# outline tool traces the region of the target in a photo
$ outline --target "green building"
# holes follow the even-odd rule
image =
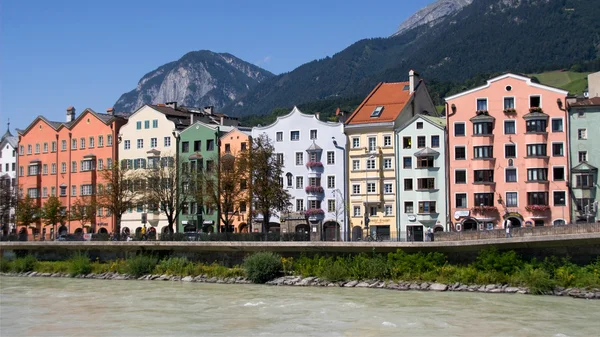
[[[594,97],[589,99],[572,102],[569,107],[570,150],[571,178],[570,184],[572,208],[571,223],[592,223],[600,220],[598,216],[598,199],[599,193],[598,170],[600,166],[600,97]]]

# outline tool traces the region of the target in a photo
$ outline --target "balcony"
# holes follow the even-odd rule
[[[471,139],[473,147],[474,146],[492,146],[494,143],[494,135],[492,134],[486,134],[484,135],[473,135]]]
[[[311,194],[323,194],[324,192],[324,190],[322,186],[306,186],[305,191],[306,193]]]
[[[325,213],[323,209],[317,208],[310,208],[304,213],[308,218],[310,220],[315,221],[319,220],[323,218]]]
[[[542,213],[546,212],[550,210],[550,206],[546,205],[529,205],[525,206],[525,208],[528,212],[533,213]]]

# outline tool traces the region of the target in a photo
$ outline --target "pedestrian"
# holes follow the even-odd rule
[[[504,224],[506,232],[506,238],[512,237],[511,228],[512,228],[512,224],[510,220],[508,219],[507,218],[504,222]]]
[[[141,230],[142,237],[142,241],[143,239],[145,242],[146,238],[146,225],[144,224]]]

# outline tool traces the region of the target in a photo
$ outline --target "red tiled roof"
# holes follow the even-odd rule
[[[390,122],[396,119],[410,99],[411,95],[409,89],[409,82],[383,83],[377,85],[361,104],[352,114],[348,119],[346,125],[372,123]],[[377,106],[385,107],[379,117],[371,117],[371,114]]]
[[[600,97],[593,97],[593,98],[580,101],[570,104],[573,107],[577,107],[596,106],[600,106]]]

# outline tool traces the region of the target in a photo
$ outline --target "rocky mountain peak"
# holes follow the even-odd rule
[[[439,0],[421,9],[400,24],[396,32],[391,36],[396,36],[406,31],[422,25],[427,25],[432,26],[441,21],[445,17],[453,14],[459,11],[466,6],[471,4],[474,0]]]

